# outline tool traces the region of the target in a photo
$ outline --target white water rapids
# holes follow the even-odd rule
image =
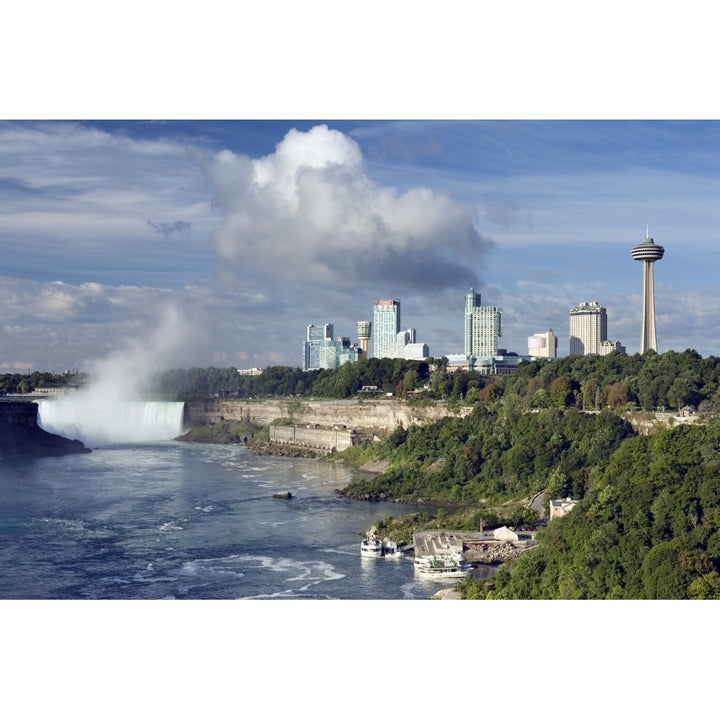
[[[71,439],[78,439],[89,447],[120,443],[139,443],[163,441],[173,439],[182,433],[184,402],[127,401],[101,402],[96,398],[78,393],[39,401],[38,424],[43,430]]]

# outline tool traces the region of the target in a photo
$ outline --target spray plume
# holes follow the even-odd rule
[[[183,403],[149,402],[146,396],[154,377],[177,360],[187,342],[188,330],[176,308],[169,306],[165,308],[159,325],[147,335],[131,339],[124,348],[93,364],[89,372],[91,379],[90,384],[74,393],[40,402],[39,422],[44,429],[94,446],[115,443],[151,442],[171,439],[181,433]]]

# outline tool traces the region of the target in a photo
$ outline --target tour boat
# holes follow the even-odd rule
[[[384,545],[383,551],[386,558],[397,558],[402,557],[402,552],[399,548],[396,542],[388,540]]]
[[[368,533],[361,543],[361,556],[366,557],[381,557],[383,554],[383,545],[380,539],[376,536]]]
[[[437,555],[416,557],[414,563],[415,570],[420,575],[428,577],[445,578],[460,578],[469,574],[472,569],[472,564],[465,559],[460,551],[447,555]]]

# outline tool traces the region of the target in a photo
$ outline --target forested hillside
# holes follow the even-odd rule
[[[681,426],[649,436],[640,436],[626,439],[590,483],[583,500],[565,517],[554,520],[538,534],[539,544],[535,549],[501,568],[491,583],[469,583],[464,590],[469,597],[508,598],[720,598],[720,419],[712,419],[706,424]]]
[[[388,460],[391,466],[382,474],[353,482],[345,491],[346,496],[361,498],[367,496],[445,502],[498,504],[511,499],[530,497],[545,489],[552,497],[583,497],[594,475],[607,463],[612,453],[627,438],[634,434],[628,423],[610,411],[591,413],[553,408],[525,413],[479,407],[465,418],[447,417],[440,421],[421,426],[399,427],[382,443],[368,442],[340,453],[340,457],[359,464],[374,460]]]
[[[692,349],[680,353],[669,351],[661,355],[652,351],[628,356],[615,353],[605,356],[570,356],[556,360],[522,364],[515,375],[501,379],[491,392],[497,397],[501,397],[509,404],[522,408],[555,406],[576,407],[586,409],[636,407],[647,410],[665,409],[678,410],[687,404],[701,410],[720,409],[720,359],[716,357],[703,358]]]
[[[432,400],[449,400],[458,402],[491,404],[502,401],[506,406],[522,410],[553,407],[586,409],[627,408],[678,410],[686,405],[702,410],[720,410],[720,357],[703,358],[692,349],[679,353],[670,351],[660,355],[650,352],[628,356],[615,353],[605,356],[569,356],[564,358],[521,363],[514,375],[482,375],[476,372],[448,370],[446,358],[417,361],[372,358],[344,365],[336,369],[303,371],[298,368],[271,366],[256,375],[240,375],[235,368],[196,368],[171,370],[159,375],[151,390],[156,396],[171,400],[189,400],[221,393],[235,394],[241,397],[289,396],[340,399],[356,396],[366,386],[374,386],[380,392],[403,398],[410,393]]]
[[[299,368],[272,366],[255,375],[240,375],[236,369],[201,368],[177,369],[160,374],[153,385],[153,392],[168,399],[177,400],[191,400],[221,392],[235,394],[241,397],[271,397],[284,396],[313,397],[333,399],[347,398],[356,394],[365,386],[376,386],[379,392],[403,394],[428,382],[430,378],[428,362],[370,358],[356,363],[348,363],[336,369],[303,371]]]
[[[720,357],[703,358],[692,349],[680,353],[669,351],[661,355],[650,351],[642,355],[573,356],[552,360],[523,361],[514,375],[482,375],[476,372],[449,370],[447,358],[429,358],[425,361],[371,358],[332,369],[304,371],[296,367],[272,366],[255,375],[240,374],[236,368],[197,367],[170,370],[157,374],[147,390],[154,397],[170,400],[190,400],[222,394],[244,397],[268,397],[287,396],[341,399],[356,396],[365,386],[375,386],[378,392],[402,398],[411,394],[433,400],[488,404],[499,402],[520,410],[554,407],[586,409],[627,408],[678,410],[688,404],[699,410],[720,410]],[[57,375],[49,373],[0,374],[0,394],[25,393],[47,384],[92,382],[92,377],[82,373]]]

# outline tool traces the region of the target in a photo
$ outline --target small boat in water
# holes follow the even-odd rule
[[[383,547],[383,553],[386,558],[400,558],[403,554],[395,541],[386,540]]]
[[[472,571],[472,564],[466,560],[461,552],[452,552],[454,553],[443,555],[422,556],[414,558],[414,566],[416,571],[420,576],[439,578],[461,578],[466,576]]]
[[[360,547],[361,556],[366,557],[382,557],[383,553],[383,545],[380,539],[373,533],[368,533],[361,543],[361,549]]]

